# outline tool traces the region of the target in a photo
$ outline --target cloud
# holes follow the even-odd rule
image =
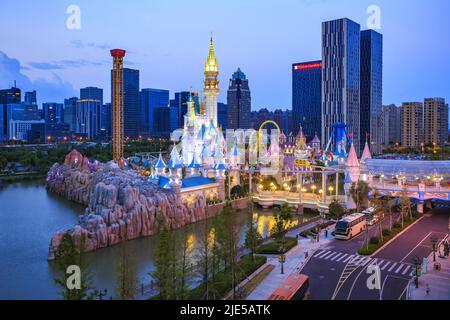
[[[50,79],[39,78],[35,80],[32,80],[20,71],[28,69],[22,66],[19,60],[7,56],[4,52],[0,51],[0,88],[11,88],[16,80],[18,86],[23,92],[27,91],[36,90],[37,92],[39,102],[61,102],[65,97],[76,96],[77,94],[73,87],[70,83],[63,81],[55,72],[50,72]]]
[[[86,43],[81,40],[75,40],[71,42],[71,44],[72,46],[79,49],[88,48],[93,48],[103,50],[107,50],[112,48],[112,45],[107,43],[96,43],[92,42]]]
[[[36,69],[45,70],[54,70],[72,68],[77,68],[89,66],[100,66],[104,63],[90,61],[81,59],[79,60],[65,60],[50,62],[29,62],[30,66]]]

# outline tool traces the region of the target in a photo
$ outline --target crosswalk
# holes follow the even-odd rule
[[[448,203],[435,203],[434,206],[436,208],[445,208],[449,209],[450,208],[450,204]]]
[[[381,271],[392,273],[404,276],[409,276],[413,270],[413,266],[411,264],[405,263],[396,262],[388,260],[362,256],[354,254],[347,253],[330,250],[322,250],[315,253],[313,257],[319,259],[326,261],[331,261],[346,264],[350,264],[356,267],[364,267],[374,265],[378,265]]]

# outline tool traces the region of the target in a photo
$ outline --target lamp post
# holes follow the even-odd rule
[[[284,264],[286,260],[286,255],[284,253],[284,246],[281,246],[280,249],[279,261],[281,265],[281,274],[284,274]]]
[[[437,245],[438,239],[434,236],[432,236],[430,240],[431,240],[433,255],[433,262],[436,262],[436,257]]]

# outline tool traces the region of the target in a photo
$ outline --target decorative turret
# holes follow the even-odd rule
[[[191,163],[188,167],[189,171],[189,176],[191,177],[195,177],[200,176],[200,172],[199,171],[202,167],[202,165],[197,161],[195,156],[194,156]]]
[[[365,164],[367,159],[372,159],[372,158],[368,142],[366,141],[364,150],[360,161],[361,165],[363,165]]]
[[[171,154],[171,158],[169,163],[167,166],[170,172],[170,176],[169,174],[170,179],[169,184],[174,190],[179,191],[181,187],[182,181],[181,183],[182,175],[182,167],[183,167],[181,163],[179,154],[176,146],[174,146],[172,151]]]
[[[167,166],[166,165],[162,157],[162,155],[160,152],[159,157],[157,163],[156,162],[155,167],[156,175],[160,175],[165,176],[165,170]]]

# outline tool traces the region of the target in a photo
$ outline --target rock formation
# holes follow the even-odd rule
[[[174,191],[163,189],[149,182],[146,178],[131,171],[122,171],[115,163],[111,162],[104,164],[96,162],[92,163],[77,151],[73,151],[66,156],[66,162],[61,165],[57,164],[53,165],[47,175],[47,189],[70,200],[87,206],[85,214],[80,216],[78,224],[72,229],[57,233],[51,240],[48,259],[53,260],[63,234],[68,232],[73,238],[75,243],[83,252],[87,252],[117,244],[123,241],[153,235],[158,232],[160,223],[165,223],[168,228],[175,229],[207,218],[206,207],[206,198],[200,196],[192,203],[182,201],[180,195]]]

